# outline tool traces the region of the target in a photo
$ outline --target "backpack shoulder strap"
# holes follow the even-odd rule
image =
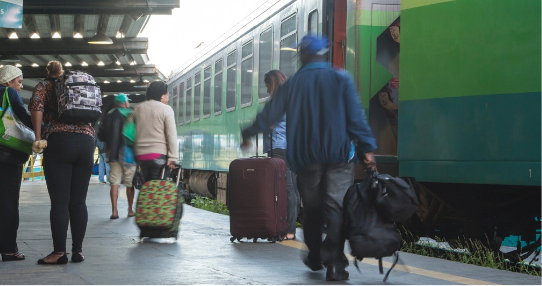
[[[385,275],[383,281],[384,282],[386,282],[390,273],[397,263],[399,259],[399,253],[396,251],[393,256],[395,257],[394,261],[392,265]],[[381,274],[383,274],[382,261],[381,257],[379,260],[379,269]]]

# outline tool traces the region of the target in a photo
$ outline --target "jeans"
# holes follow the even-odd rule
[[[287,176],[286,174],[287,182],[287,222],[288,224],[287,233],[296,234],[296,223],[298,214],[298,210],[300,201],[300,197],[297,186],[297,177],[296,173],[292,171],[287,167]],[[286,149],[273,149],[267,154],[274,158],[279,158],[285,160],[286,153]]]
[[[94,162],[93,158],[95,149],[93,137],[89,135],[69,132],[52,133],[48,138],[48,145],[43,154],[43,165],[47,187],[51,202],[50,219],[54,248],[54,252],[65,252],[68,224],[71,228],[72,240],[72,252],[81,252],[83,240],[85,235],[88,219],[86,200],[90,178],[92,173]]]
[[[328,164],[314,164],[306,167],[297,172],[298,186],[301,196],[305,213],[303,227],[305,242],[309,250],[309,259],[313,261],[322,261],[325,266],[334,265],[338,272],[339,272],[348,266],[348,261],[344,253],[345,235],[343,231],[343,199],[348,189],[354,182],[354,163],[330,163]],[[324,223],[326,224],[327,230],[327,235],[322,243],[322,235]]]
[[[19,199],[23,165],[12,165],[6,162],[0,162],[0,245],[0,253],[14,253],[18,251],[16,240],[19,223]]]
[[[106,162],[105,153],[101,153],[100,155],[99,153],[99,181],[102,182],[106,182],[110,172],[110,167],[108,163]]]

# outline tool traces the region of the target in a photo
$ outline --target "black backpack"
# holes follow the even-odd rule
[[[359,269],[357,262],[365,258],[375,258],[379,260],[379,271],[383,275],[382,258],[394,255],[395,259],[392,266],[386,274],[384,278],[384,283],[387,279],[389,274],[398,261],[399,257],[397,252],[401,243],[401,236],[399,232],[392,221],[384,215],[377,207],[377,201],[382,195],[379,189],[379,182],[377,179],[378,174],[370,172],[366,180],[361,183],[355,184],[349,188],[344,198],[343,204],[344,216],[344,229],[352,251],[351,254],[355,257],[354,265]]]
[[[409,219],[414,213],[418,205],[418,200],[414,188],[410,179],[406,178],[398,178],[385,174],[374,173],[373,175],[378,193],[376,203],[376,205],[381,214],[390,220],[395,222],[399,222],[403,223]]]

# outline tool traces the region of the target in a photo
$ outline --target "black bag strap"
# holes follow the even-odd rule
[[[395,257],[394,261],[392,265],[385,275],[383,281],[384,282],[386,282],[390,273],[397,263],[399,259],[399,254],[400,253],[396,252],[392,255]],[[383,274],[382,263],[382,259],[379,259],[379,265],[380,273]]]
[[[272,137],[274,129],[272,130],[271,131],[269,136],[270,140],[270,147],[269,156],[272,157],[273,157],[273,137]]]

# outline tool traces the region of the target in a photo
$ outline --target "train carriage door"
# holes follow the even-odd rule
[[[371,17],[370,42],[370,78],[369,123],[376,139],[378,148],[375,153],[381,155],[388,155],[397,156],[398,130],[398,117],[399,109],[398,105],[399,89],[399,67],[400,35],[399,31],[400,25],[400,5],[392,5],[372,4]]]
[[[325,22],[324,29],[325,33],[328,37],[330,42],[330,46],[329,59],[335,67],[346,68],[345,58],[346,60],[346,37],[347,15],[347,0],[329,0],[325,2],[324,9],[324,24]]]

